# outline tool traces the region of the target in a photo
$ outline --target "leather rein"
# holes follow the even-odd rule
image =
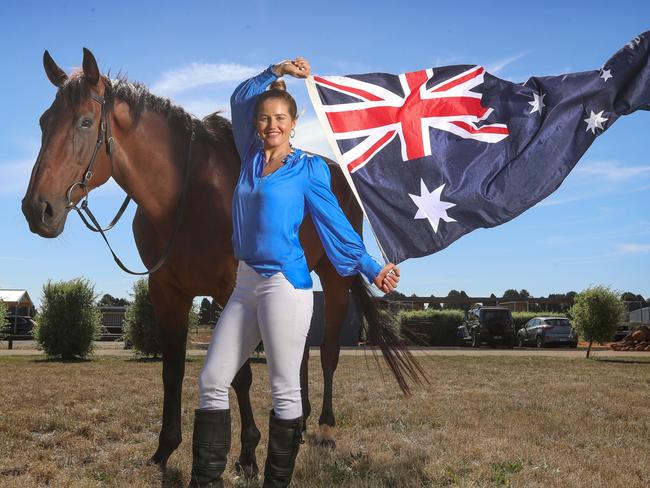
[[[181,222],[189,178],[192,153],[192,144],[195,135],[193,119],[188,148],[188,152],[183,185],[180,198],[175,217],[175,223],[163,253],[159,260],[153,267],[141,272],[135,272],[126,267],[113,250],[105,234],[109,230],[113,228],[120,219],[131,201],[131,197],[127,194],[118,212],[107,227],[102,228],[90,209],[88,203],[89,193],[87,187],[93,175],[93,169],[97,155],[102,145],[106,145],[107,154],[113,168],[113,146],[114,140],[112,136],[108,106],[105,98],[91,93],[91,98],[99,104],[101,108],[99,129],[97,141],[82,180],[73,183],[68,189],[66,193],[67,202],[66,209],[74,209],[88,229],[101,235],[109,249],[117,265],[125,272],[134,275],[147,275],[153,273],[162,267],[168,256]],[[72,192],[77,186],[84,191],[80,206],[72,202]]]

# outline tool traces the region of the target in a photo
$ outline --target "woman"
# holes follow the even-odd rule
[[[235,375],[261,340],[264,344],[271,384],[273,409],[270,414],[268,452],[264,475],[264,487],[284,487],[290,483],[301,437],[302,409],[300,390],[300,366],[313,308],[312,282],[297,233],[305,215],[309,213],[330,260],[340,274],[347,276],[362,273],[385,293],[395,289],[399,280],[399,269],[391,263],[383,267],[368,255],[361,239],[348,222],[331,191],[329,169],[322,158],[304,153],[290,144],[295,131],[297,115],[296,103],[277,79],[286,74],[303,79],[311,73],[306,59],[298,58],[272,66],[238,86],[231,98],[232,118],[235,141],[242,161],[241,172],[233,199],[233,246],[239,265],[235,288],[215,327],[203,369],[199,378],[200,404],[195,417],[193,443],[193,462],[191,487],[220,487],[230,445],[230,419],[228,389]]]

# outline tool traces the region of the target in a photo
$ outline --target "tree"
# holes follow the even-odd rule
[[[460,291],[453,289],[448,292],[447,298],[458,300],[460,301],[464,300],[468,301],[464,304],[446,304],[444,308],[453,309],[461,309],[467,312],[472,304],[469,304],[469,297],[464,290]]]
[[[430,302],[428,306],[428,309],[431,310],[435,309],[436,310],[440,310],[441,308],[441,304],[437,302],[433,301],[435,302]],[[436,299],[435,295],[431,294],[429,298]]]
[[[393,300],[404,299],[402,298],[407,298],[406,295],[396,290],[392,291],[384,294],[382,298],[389,301]]]
[[[101,306],[127,306],[129,302],[125,299],[121,298],[116,298],[109,294],[104,294],[97,305]]]
[[[123,327],[123,334],[125,342],[130,343],[136,351],[146,356],[158,357],[162,351],[162,345],[159,330],[156,324],[153,307],[149,299],[148,280],[144,277],[134,283],[133,290],[131,295],[133,299],[131,304],[127,307]]]
[[[605,286],[597,286],[588,289],[576,295],[574,304],[570,311],[574,326],[583,338],[589,342],[587,353],[587,358],[589,357],[591,348],[594,341],[601,344],[612,339],[618,324],[622,320],[625,308],[618,294]]]
[[[208,324],[210,321],[210,315],[211,305],[210,300],[204,297],[201,302],[199,310],[199,324]]]
[[[210,309],[210,324],[214,327],[218,321],[221,314],[223,310],[223,308],[214,298],[213,300]]]
[[[639,294],[635,294],[631,292],[626,292],[621,295],[621,300],[626,303],[628,313],[629,312],[634,311],[647,306],[646,300]]]
[[[99,338],[102,328],[101,314],[95,304],[96,297],[93,287],[87,279],[78,278],[70,281],[48,282],[43,286],[41,301],[42,305],[34,331],[34,338],[49,357],[59,357],[63,359],[84,358],[93,352],[93,341]]]
[[[502,298],[505,300],[510,300],[515,301],[519,299],[520,295],[518,291],[514,289],[507,289],[503,294]]]

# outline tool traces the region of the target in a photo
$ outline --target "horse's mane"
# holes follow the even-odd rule
[[[129,105],[134,126],[138,124],[144,111],[149,110],[165,116],[170,125],[179,129],[189,132],[193,129],[196,140],[207,140],[213,142],[225,142],[234,144],[232,129],[230,121],[221,116],[218,111],[208,115],[202,119],[195,118],[181,107],[172,103],[168,98],[158,96],[151,93],[145,84],[138,82],[131,82],[125,76],[120,74],[116,79],[111,79],[102,75],[102,80],[105,86],[105,97],[110,106],[116,100],[123,101]],[[60,88],[56,95],[72,105],[76,105],[89,96],[88,85],[85,81],[85,76],[81,70],[72,74]]]

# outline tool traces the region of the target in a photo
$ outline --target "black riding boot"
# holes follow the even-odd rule
[[[193,437],[192,442],[193,458],[191,479],[188,488],[223,488],[222,474],[226,466],[227,457],[231,443],[231,425],[230,410],[203,410],[197,409],[195,413]]]
[[[269,437],[267,457],[264,474],[264,481],[263,488],[285,488],[290,484],[299,447],[302,442],[302,434],[303,416],[290,420],[285,420],[275,417],[274,412],[271,410],[269,424]]]

